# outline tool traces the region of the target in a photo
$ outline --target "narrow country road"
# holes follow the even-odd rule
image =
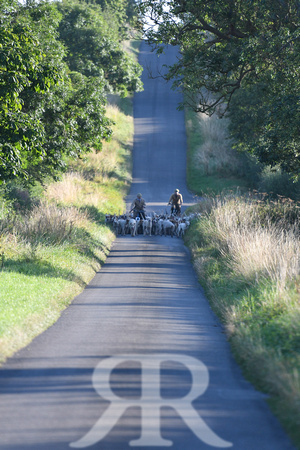
[[[232,448],[238,450],[288,450],[293,448],[278,422],[269,411],[265,398],[244,380],[232,356],[221,326],[211,310],[195,277],[188,253],[180,239],[168,237],[125,236],[116,239],[105,265],[55,324],[7,362],[0,370],[0,450],[64,450],[75,448],[126,450],[132,447],[140,449],[162,449],[169,446],[177,450],[206,450],[216,448]],[[185,134],[183,113],[175,110],[180,98],[159,78],[149,79],[145,69],[143,77],[145,90],[135,96],[135,132],[133,182],[128,204],[138,192],[142,193],[150,210],[163,211],[174,188],[180,188],[186,205],[195,202],[185,185]],[[171,49],[158,59],[143,42],[140,57],[144,67],[151,65],[154,74],[158,67],[175,60],[177,50]]]

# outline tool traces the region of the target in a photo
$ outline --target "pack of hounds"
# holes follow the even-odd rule
[[[133,237],[139,235],[146,235],[150,236],[155,235],[165,236],[170,235],[171,237],[176,236],[179,238],[183,237],[192,220],[199,218],[200,213],[178,216],[170,214],[159,214],[151,213],[151,215],[145,215],[145,219],[138,217],[134,218],[132,214],[126,214],[118,216],[114,215],[106,215],[105,220],[105,224],[111,224],[114,230],[117,235],[124,235],[129,234]]]

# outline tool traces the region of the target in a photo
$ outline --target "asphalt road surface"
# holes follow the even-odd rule
[[[188,253],[180,239],[168,237],[117,237],[105,265],[55,324],[7,362],[0,371],[0,450],[65,450],[73,448],[124,450],[132,448],[161,449],[169,446],[177,450],[228,448],[240,450],[287,450],[293,448],[279,424],[269,410],[264,395],[256,391],[243,377],[232,357],[222,328],[211,310],[195,277]],[[185,185],[185,135],[183,114],[175,110],[180,97],[159,78],[149,79],[145,69],[143,77],[145,91],[135,96],[134,180],[128,202],[140,191],[148,203],[149,210],[164,210],[170,194],[178,187],[182,192],[185,204],[195,202]],[[144,42],[141,49],[141,62],[145,67],[151,63],[153,72],[176,58],[176,51],[172,49],[158,59]]]

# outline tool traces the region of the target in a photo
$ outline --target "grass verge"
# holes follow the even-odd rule
[[[300,307],[299,296],[300,288],[299,241],[300,227],[299,204],[282,195],[289,195],[297,201],[298,186],[290,186],[291,182],[278,171],[263,170],[251,159],[232,152],[226,131],[227,123],[216,118],[207,118],[186,110],[188,146],[188,160],[187,175],[189,188],[204,198],[195,208],[202,214],[200,220],[194,221],[185,236],[185,243],[191,250],[195,269],[212,307],[224,325],[235,356],[246,376],[256,387],[269,395],[268,403],[296,445],[300,450]],[[249,187],[255,187],[270,194],[249,193]]]
[[[192,250],[194,264],[200,281],[214,310],[224,323],[228,337],[237,360],[241,365],[247,378],[259,389],[269,394],[269,403],[298,448],[300,448],[300,304],[299,300],[300,282],[299,253],[300,248],[299,233],[300,229],[299,208],[295,203],[286,200],[274,201],[264,201],[258,196],[235,196],[231,194],[205,198],[198,206],[202,215],[201,219],[192,224],[185,237],[185,242]]]
[[[133,121],[130,101],[123,98],[126,108],[126,115],[116,105],[108,107],[108,114],[115,122],[113,139],[103,144],[102,152],[88,154],[84,159],[70,163],[68,172],[63,175],[60,181],[48,185],[40,201],[26,213],[17,214],[8,206],[3,203],[0,213],[0,363],[16,351],[29,343],[33,338],[55,322],[62,311],[76,295],[80,293],[104,262],[114,237],[113,233],[104,223],[105,213],[119,213],[125,209],[124,199],[131,181],[131,151],[133,135]]]
[[[226,119],[219,119],[213,116],[209,117],[203,114],[197,114],[186,108],[185,115],[188,150],[187,159],[187,182],[190,189],[201,196],[207,194],[216,195],[220,193],[225,189],[239,189],[244,192],[251,186],[251,182],[244,176],[247,169],[245,158],[230,148],[230,141],[228,136]]]

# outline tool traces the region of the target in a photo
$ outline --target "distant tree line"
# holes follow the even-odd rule
[[[169,70],[166,78],[172,80],[174,88],[185,90],[186,102],[197,111],[209,114],[216,113],[229,116],[231,120],[231,135],[235,140],[237,148],[250,152],[262,163],[272,166],[279,166],[295,178],[299,176],[300,168],[300,5],[298,0],[142,0],[138,1],[141,16],[147,23],[147,39],[156,46],[157,52],[162,52],[167,44],[180,46],[180,58]]]
[[[106,0],[94,1],[66,0],[58,2],[28,0],[24,3],[13,0],[0,0],[0,183],[15,179],[31,183],[43,180],[45,176],[54,176],[65,167],[67,157],[77,158],[92,148],[100,150],[102,141],[111,135],[111,122],[106,116],[107,93],[117,93],[123,96],[141,89],[142,85],[140,80],[141,68],[123,48],[122,42],[128,35],[128,29],[134,16],[133,0]]]

